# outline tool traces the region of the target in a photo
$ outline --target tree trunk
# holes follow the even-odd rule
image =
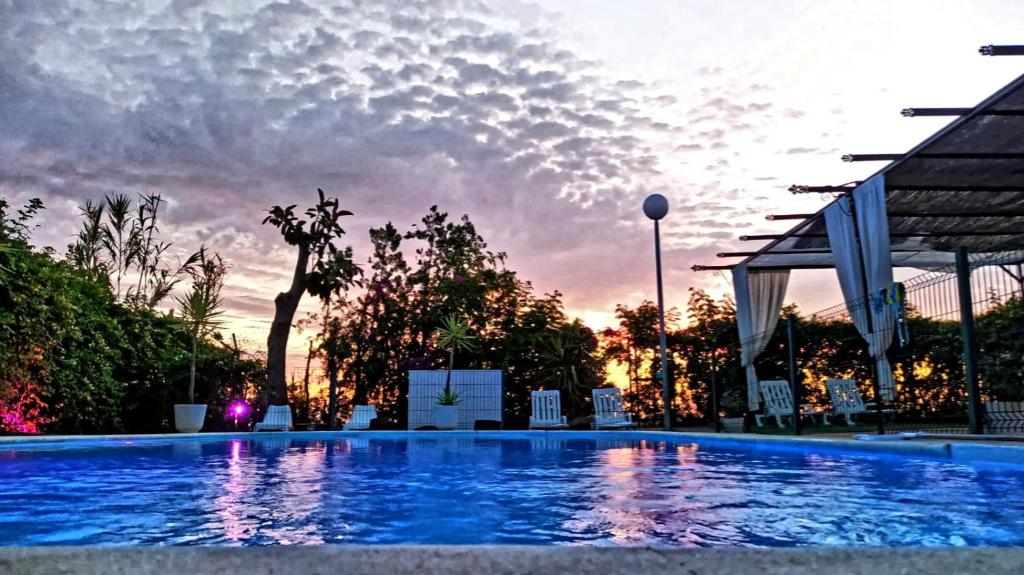
[[[285,373],[287,345],[293,318],[305,289],[309,256],[309,247],[300,243],[298,256],[290,289],[277,295],[275,299],[275,315],[267,342],[267,366],[268,380],[274,390],[274,403],[278,405],[288,404]]]
[[[196,373],[197,343],[197,337],[193,337],[192,346],[192,352],[190,370],[190,377],[188,393],[189,401],[190,404],[194,404],[195,377]]]
[[[366,387],[366,383],[363,378],[364,368],[364,362],[360,361],[357,363],[353,363],[354,375],[352,405],[363,405],[367,404],[368,393]]]
[[[454,365],[455,349],[455,345],[453,342],[450,352],[450,357],[446,380],[445,389],[446,393],[450,391],[451,378]]]
[[[311,360],[313,355],[313,341],[311,340],[310,342],[306,360],[304,378],[304,394],[306,417],[307,421],[312,421],[312,415],[310,409],[310,391],[309,384]]]
[[[337,393],[338,385],[337,370],[333,356],[328,353],[327,365],[329,380],[329,395],[328,418],[328,426],[329,430],[334,430],[336,426],[337,412]]]

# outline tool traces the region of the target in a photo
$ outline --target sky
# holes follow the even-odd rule
[[[1024,3],[1017,1],[792,1],[576,0],[402,0],[319,2],[160,0],[137,2],[0,0],[0,193],[16,203],[40,196],[48,207],[34,241],[63,251],[79,226],[78,207],[109,192],[160,192],[168,202],[162,229],[180,255],[207,243],[233,266],[225,290],[230,325],[253,350],[264,346],[275,294],[287,287],[295,255],[261,219],[272,204],[310,204],[320,186],[355,214],[345,225],[359,261],[367,257],[367,230],[389,221],[406,230],[434,204],[454,215],[468,214],[493,249],[508,252],[508,264],[541,291],[561,290],[569,311],[597,329],[614,323],[613,307],[654,298],[653,230],[639,208],[647,193],[663,193],[672,206],[662,228],[667,305],[684,308],[689,286],[730,294],[727,274],[689,271],[694,263],[717,264],[716,252],[753,250],[763,243],[737,241],[740,234],[784,232],[788,222],[767,222],[764,214],[811,212],[830,198],[789,195],[789,184],[838,184],[868,176],[880,165],[841,163],[843,153],[899,153],[943,126],[945,119],[899,117],[904,106],[971,106],[1024,72],[1024,58],[982,58],[979,45],[1024,43]],[[810,312],[841,302],[832,272],[796,272],[787,298]]]

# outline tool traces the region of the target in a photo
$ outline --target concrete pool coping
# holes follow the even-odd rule
[[[648,430],[608,431],[552,431],[530,430],[474,431],[382,431],[329,431],[249,432],[149,434],[5,436],[0,438],[0,448],[7,446],[38,446],[51,443],[154,442],[191,440],[212,441],[276,439],[332,439],[351,438],[374,439],[428,439],[451,438],[484,439],[608,439],[666,441],[677,443],[691,442],[724,445],[733,445],[758,449],[776,449],[812,452],[823,450],[832,451],[946,459],[958,462],[986,462],[1024,464],[1024,445],[1013,445],[997,441],[990,442],[926,437],[911,439],[877,439],[869,441],[846,438],[836,438]]]
[[[131,573],[149,575],[221,573],[272,574],[316,574],[379,575],[383,573],[414,573],[426,575],[599,573],[603,575],[718,574],[755,573],[759,575],[796,574],[851,574],[878,575],[890,573],[982,573],[993,575],[1024,573],[1024,548],[926,548],[828,547],[780,549],[724,548],[675,550],[642,548],[503,546],[319,546],[315,547],[271,547],[249,548],[193,547],[106,548],[102,547],[0,548],[0,572],[27,575],[52,574],[108,574]]]

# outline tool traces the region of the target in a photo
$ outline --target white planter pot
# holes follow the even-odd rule
[[[207,409],[207,404],[174,404],[175,422],[175,426],[178,431],[184,433],[195,433],[200,431],[203,426]]]
[[[438,429],[447,430],[455,429],[458,427],[459,409],[457,405],[450,406],[446,405],[436,405],[434,409],[434,424]]]

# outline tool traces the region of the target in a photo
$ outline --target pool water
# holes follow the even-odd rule
[[[494,439],[473,437],[380,439],[371,438],[289,439],[270,438],[206,441],[77,442],[26,447],[0,445],[0,545],[266,545],[289,544],[514,544],[688,547],[705,546],[888,545],[899,546],[1024,545],[1024,467],[997,464],[969,465],[942,460],[855,454],[840,451],[758,450],[738,445],[589,437],[559,439],[557,433],[535,438]]]

